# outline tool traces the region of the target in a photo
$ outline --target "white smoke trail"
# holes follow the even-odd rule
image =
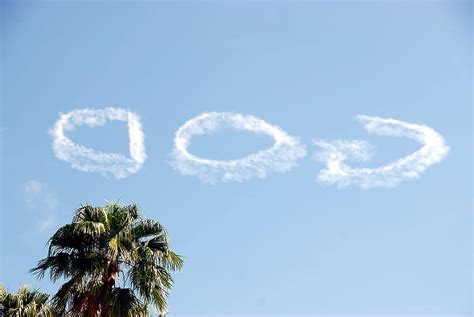
[[[413,153],[383,166],[374,168],[353,168],[343,162],[347,159],[366,161],[370,158],[370,145],[364,141],[356,140],[340,140],[333,142],[328,142],[321,140],[314,140],[315,144],[323,150],[317,156],[318,160],[325,162],[326,168],[318,173],[317,178],[321,183],[336,184],[340,187],[344,187],[353,184],[363,188],[382,187],[394,187],[404,180],[417,178],[429,167],[443,160],[447,155],[449,147],[445,145],[443,137],[433,129],[424,125],[414,124],[392,119],[360,115],[355,118],[364,124],[365,129],[370,133],[383,136],[391,136],[406,137],[414,140],[423,145],[420,149]]]
[[[50,132],[53,137],[53,150],[57,158],[69,162],[73,168],[86,172],[97,172],[104,175],[111,174],[118,179],[124,178],[133,173],[139,171],[147,157],[144,144],[144,136],[140,120],[138,115],[125,109],[108,107],[104,109],[77,109],[65,114],[61,114],[59,118]],[[91,127],[104,125],[109,120],[127,121],[128,125],[130,158],[121,154],[101,152],[75,143],[65,135],[65,132],[74,130],[78,126],[85,125]]]
[[[171,165],[183,174],[198,176],[202,181],[210,183],[233,181],[244,181],[254,177],[265,178],[269,172],[273,171],[282,173],[290,170],[296,165],[296,161],[306,155],[305,147],[296,138],[289,135],[278,127],[270,124],[254,116],[231,113],[208,112],[199,115],[188,121],[177,130],[174,142],[175,147],[172,153]],[[209,134],[223,128],[232,128],[238,131],[250,131],[256,134],[267,134],[275,140],[273,146],[237,160],[212,160],[199,157],[187,152],[193,136]]]

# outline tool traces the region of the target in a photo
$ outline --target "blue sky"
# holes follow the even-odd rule
[[[458,1],[270,2],[33,2],[1,2],[2,55],[2,90],[1,261],[0,280],[13,290],[23,283],[54,292],[58,286],[46,281],[36,281],[27,271],[46,254],[45,243],[56,229],[70,220],[73,212],[81,203],[102,204],[111,201],[139,204],[147,217],[159,219],[169,230],[175,251],[185,256],[185,271],[176,275],[176,284],[170,299],[170,315],[276,314],[406,316],[435,315],[472,316],[472,16],[471,3]],[[298,138],[308,153],[288,173],[270,172],[264,179],[252,178],[241,182],[205,183],[195,176],[185,176],[171,167],[174,134],[180,126],[202,112],[235,112],[255,116]],[[411,139],[369,135],[353,117],[360,114],[427,125],[442,135],[450,150],[445,159],[427,169],[418,179],[402,181],[398,186],[363,189],[353,184],[343,188],[318,182],[316,174],[326,167],[313,157],[319,152],[312,140],[363,139],[376,147],[372,161],[346,163],[356,167],[378,167],[418,150],[421,145]],[[108,106],[127,109],[141,116],[147,157],[140,171],[122,179],[79,171],[54,156],[50,131],[61,114],[84,108],[102,109]],[[225,160],[235,159],[272,146],[272,137],[227,129],[213,135],[195,136],[188,151],[203,157]],[[102,151],[129,155],[126,123],[111,121],[101,127],[79,127],[67,134],[75,143]]]

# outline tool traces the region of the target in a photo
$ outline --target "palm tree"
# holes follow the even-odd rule
[[[49,295],[42,293],[37,290],[30,290],[25,286],[20,288],[17,293],[10,293],[2,286],[0,286],[0,316],[17,317],[52,317],[56,315],[53,309],[48,303]]]
[[[55,281],[61,278],[67,280],[52,298],[52,304],[59,314],[69,316],[148,316],[148,305],[153,305],[162,315],[167,313],[167,297],[173,284],[173,279],[170,272],[181,270],[183,265],[182,258],[170,250],[167,232],[159,222],[142,217],[136,205],[122,206],[114,203],[99,207],[83,205],[76,211],[72,222],[60,228],[49,241],[49,249],[47,257],[39,261],[37,266],[30,271],[42,279],[48,269],[50,279]]]

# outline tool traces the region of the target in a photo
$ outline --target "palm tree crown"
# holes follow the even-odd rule
[[[173,284],[173,279],[170,272],[180,270],[183,265],[182,259],[169,249],[168,235],[162,225],[156,221],[143,218],[136,205],[122,206],[114,203],[99,207],[84,205],[77,209],[72,222],[58,229],[49,241],[49,249],[47,257],[39,261],[37,266],[31,270],[41,279],[49,269],[49,276],[54,281],[63,277],[66,281],[52,298],[53,307],[62,315],[79,316],[148,316],[147,308],[149,304],[155,306],[162,314],[166,313],[167,307],[166,299]]]
[[[0,286],[0,316],[17,317],[51,317],[55,316],[54,310],[48,303],[49,295],[40,292],[36,290],[30,290],[25,286],[20,288],[17,293],[9,293],[4,287]]]

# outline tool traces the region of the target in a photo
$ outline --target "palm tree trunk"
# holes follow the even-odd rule
[[[103,278],[104,283],[99,293],[99,297],[102,309],[101,310],[100,317],[110,317],[110,307],[109,298],[115,284],[117,273],[119,269],[118,265],[107,260],[106,266],[106,270],[107,274]]]

